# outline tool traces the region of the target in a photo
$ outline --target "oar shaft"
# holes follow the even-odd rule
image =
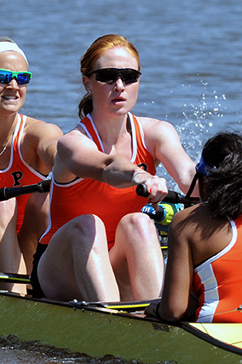
[[[29,284],[30,282],[30,277],[27,275],[23,274],[5,273],[0,273],[0,282],[16,283]]]
[[[16,197],[20,195],[29,194],[34,192],[38,192],[40,193],[45,192],[49,192],[50,188],[50,180],[44,180],[46,181],[41,181],[36,184],[18,187],[9,187],[0,188],[0,201],[7,200],[11,198]],[[11,273],[0,273],[0,282],[30,284],[30,278],[28,275]]]

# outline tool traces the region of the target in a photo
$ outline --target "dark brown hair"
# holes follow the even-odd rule
[[[234,219],[242,213],[242,135],[235,132],[221,132],[208,140],[204,146],[202,154],[205,162],[208,167],[209,176],[199,175],[199,183],[201,188],[206,187],[206,192],[210,210],[212,215],[215,216],[227,217],[231,219]]]

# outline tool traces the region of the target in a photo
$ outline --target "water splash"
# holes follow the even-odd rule
[[[218,126],[221,124],[220,119],[223,118],[226,111],[226,94],[218,95],[216,90],[209,94],[208,88],[208,83],[201,81],[203,87],[203,91],[200,99],[197,104],[193,104],[189,105],[185,104],[183,106],[184,109],[182,113],[183,117],[183,121],[182,125],[175,126],[183,145],[188,154],[194,159],[200,155],[202,147],[208,138],[218,130]]]
[[[205,143],[211,136],[217,132],[221,123],[220,119],[225,115],[226,109],[226,95],[224,94],[218,95],[216,90],[209,93],[208,82],[201,81],[202,91],[197,103],[193,103],[189,105],[184,103],[182,112],[183,118],[182,122],[174,126],[179,135],[182,144],[185,150],[196,164],[200,158],[202,148]],[[176,184],[168,174],[164,167],[161,164],[158,168],[158,175],[162,176],[167,179],[169,188],[177,189]]]

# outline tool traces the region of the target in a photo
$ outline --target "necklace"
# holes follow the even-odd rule
[[[2,155],[5,151],[10,142],[11,141],[15,130],[14,130],[12,134],[10,136],[6,144],[0,153],[0,158]]]

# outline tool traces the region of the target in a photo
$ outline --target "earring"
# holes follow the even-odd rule
[[[91,94],[93,92],[90,90],[88,90],[88,93]]]

